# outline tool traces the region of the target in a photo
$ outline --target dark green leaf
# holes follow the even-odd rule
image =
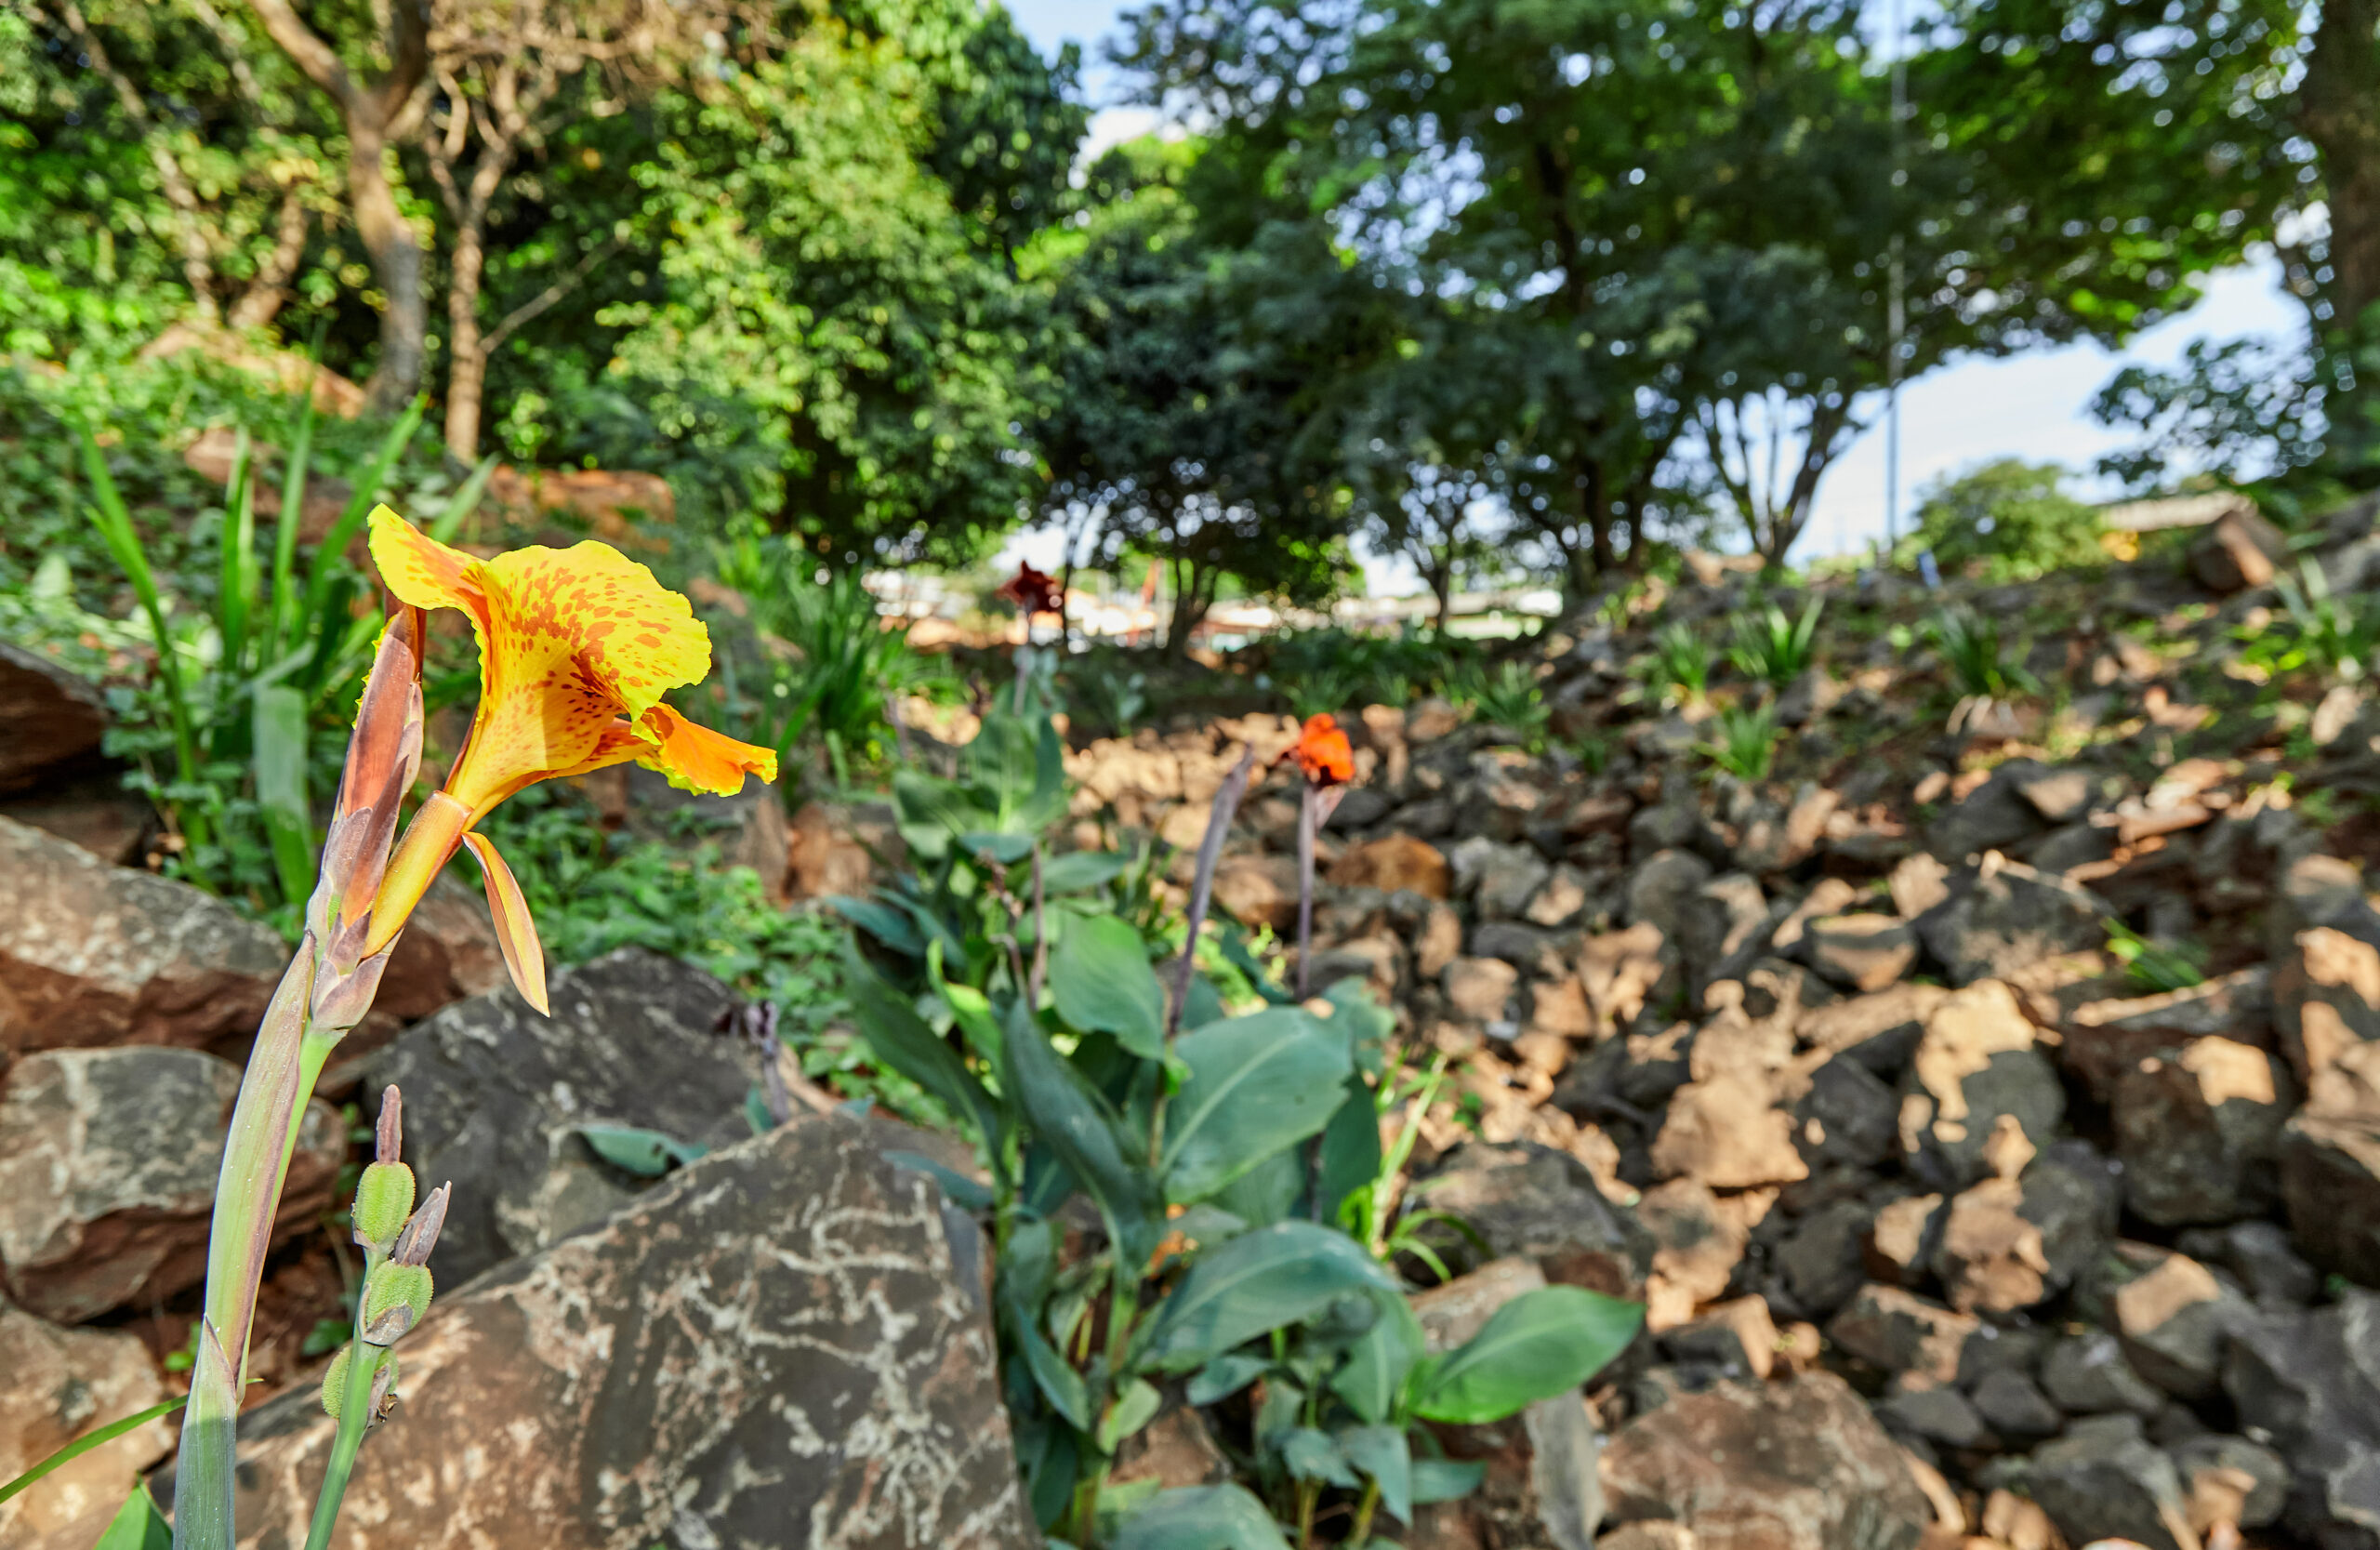
[[[1644,1306],[1568,1286],[1553,1286],[1524,1292],[1500,1308],[1470,1341],[1439,1361],[1426,1376],[1413,1410],[1427,1420],[1475,1424],[1509,1416],[1531,1402],[1578,1387],[1628,1346],[1643,1321]]]
[[[882,979],[848,942],[844,953],[845,976],[858,1027],[877,1056],[973,1123],[979,1142],[996,1150],[1002,1132],[998,1107],[955,1052],[919,1016],[913,1006]]]
[[[1136,1434],[1156,1416],[1162,1402],[1162,1396],[1157,1388],[1144,1379],[1131,1378],[1123,1384],[1098,1432],[1098,1442],[1102,1452],[1113,1454],[1123,1440]]]
[[[1282,1150],[1236,1178],[1211,1198],[1211,1203],[1239,1218],[1250,1227],[1266,1226],[1288,1219],[1294,1213],[1306,1185],[1304,1160],[1296,1149]]]
[[[1355,1191],[1375,1182],[1382,1165],[1379,1119],[1371,1091],[1359,1075],[1351,1075],[1342,1089],[1343,1097],[1324,1131],[1320,1147],[1318,1219],[1339,1221],[1341,1203]]]
[[[1266,1332],[1320,1313],[1335,1298],[1353,1291],[1399,1298],[1394,1279],[1355,1242],[1338,1231],[1307,1222],[1285,1222],[1250,1231],[1199,1256],[1157,1310],[1148,1327],[1145,1365],[1163,1371],[1185,1371]]]
[[[1066,1061],[1060,1059],[1022,1000],[1012,1007],[1004,1031],[1009,1089],[1040,1137],[1098,1206],[1122,1255],[1144,1262],[1157,1246],[1159,1197],[1146,1168],[1132,1160],[1124,1145],[1113,1108]]]
[[[1282,1533],[1257,1498],[1240,1486],[1227,1484],[1165,1490],[1126,1522],[1112,1539],[1113,1550],[1289,1550]]]
[[[923,956],[926,942],[903,911],[876,900],[864,900],[842,895],[827,895],[823,902],[897,952],[909,957]]]
[[[1231,1353],[1214,1358],[1194,1375],[1185,1388],[1185,1398],[1194,1406],[1210,1405],[1238,1392],[1264,1373],[1272,1364],[1267,1358],[1253,1355]]]
[[[1350,1461],[1333,1438],[1319,1430],[1301,1426],[1286,1433],[1278,1442],[1284,1463],[1294,1478],[1320,1480],[1349,1490],[1360,1485]]]
[[[1100,851],[1075,851],[1051,858],[1044,864],[1042,883],[1045,894],[1057,895],[1080,892],[1104,885],[1121,873],[1130,859],[1120,852]]]
[[[1114,915],[1075,920],[1052,948],[1048,977],[1061,1018],[1078,1030],[1112,1032],[1125,1049],[1144,1059],[1158,1059],[1162,1055],[1164,996],[1138,930]]]
[[[1410,1523],[1412,1516],[1412,1462],[1408,1439],[1401,1426],[1376,1424],[1342,1431],[1337,1439],[1342,1451],[1357,1470],[1380,1484],[1382,1506],[1399,1522]]]
[[[982,858],[1004,867],[1016,865],[1029,857],[1034,842],[1034,836],[1027,833],[1005,833],[995,831],[971,831],[959,835],[959,843],[968,855]]]
[[[1208,1026],[1177,1039],[1174,1051],[1191,1073],[1167,1111],[1163,1163],[1169,1199],[1183,1203],[1205,1198],[1268,1159],[1323,1129],[1339,1105],[1351,1067],[1346,1040],[1300,1008],[1272,1008],[1250,1015]]]
[[[1333,1379],[1331,1386],[1357,1415],[1371,1423],[1386,1423],[1398,1414],[1408,1380],[1424,1352],[1422,1331],[1405,1298],[1384,1300],[1381,1317],[1349,1349],[1346,1360]]]
[[[1476,1490],[1484,1477],[1485,1465],[1480,1462],[1425,1459],[1413,1461],[1411,1468],[1411,1500],[1416,1505],[1460,1499]]]
[[[906,767],[893,773],[892,787],[899,832],[911,855],[923,862],[939,862],[946,857],[954,836],[984,828],[991,816],[958,785]]]

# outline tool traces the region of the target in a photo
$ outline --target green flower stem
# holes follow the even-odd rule
[[[306,1550],[327,1550],[355,1459],[371,1418],[373,1386],[379,1370],[389,1357],[388,1349],[363,1343],[359,1335],[352,1347],[332,1450],[311,1524]],[[361,1294],[360,1291],[357,1312],[360,1331]]]
[[[210,1236],[205,1316],[176,1474],[175,1550],[231,1550],[236,1424],[245,1373],[248,1341],[264,1264],[298,1129],[328,1054],[345,1030],[317,1030],[308,1015],[318,961],[311,935],[287,970],[265,1014],[242,1082],[226,1142]]]

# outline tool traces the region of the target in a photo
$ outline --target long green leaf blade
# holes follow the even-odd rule
[[[155,1420],[175,1412],[189,1401],[184,1398],[175,1398],[97,1428],[71,1441],[0,1488],[0,1504],[7,1501],[50,1473],[87,1452]]]
[[[256,793],[284,899],[300,902],[311,894],[318,865],[309,792],[307,702],[299,689],[280,683],[259,683],[254,690],[252,718],[252,760]]]

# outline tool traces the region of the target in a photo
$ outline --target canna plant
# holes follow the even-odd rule
[[[708,638],[683,598],[661,589],[648,571],[602,543],[515,550],[485,561],[437,542],[383,506],[370,513],[372,555],[394,600],[365,682],[298,948],[265,1014],[233,1108],[211,1225],[205,1300],[176,1476],[175,1543],[178,1550],[227,1550],[231,1543],[235,1424],[258,1290],[297,1124],[330,1053],[370,1007],[398,936],[440,868],[466,844],[480,863],[505,963],[524,1000],[546,1010],[543,955],[518,885],[493,846],[473,828],[496,804],[535,782],[634,760],[693,789],[732,794],[749,774],[774,778],[774,755],[691,724],[660,701],[665,691],[699,681],[708,669]],[[412,789],[422,752],[424,612],[440,606],[466,613],[481,646],[481,695],[463,750],[441,788],[420,804],[399,839],[400,808]],[[377,1309],[368,1299],[357,1326],[369,1345],[377,1314],[427,1293],[426,1277],[398,1275]],[[404,1268],[408,1244],[392,1239],[387,1260]],[[352,1375],[377,1358],[350,1358]]]
[[[1052,1539],[1080,1547],[1187,1543],[1283,1546],[1282,1522],[1303,1541],[1332,1490],[1368,1526],[1379,1511],[1408,1522],[1413,1505],[1467,1490],[1478,1471],[1438,1459],[1420,1419],[1501,1416],[1581,1382],[1632,1339],[1642,1310],[1567,1288],[1527,1294],[1457,1352],[1428,1356],[1390,1254],[1399,1242],[1381,1142],[1379,1082],[1394,1020],[1351,980],[1306,1000],[1273,985],[1241,941],[1201,929],[1223,836],[1253,767],[1246,754],[1217,790],[1184,920],[1169,919],[1146,888],[1147,857],[1050,851],[1046,835],[1069,810],[1056,735],[1047,718],[987,717],[962,775],[945,779],[904,770],[894,780],[895,811],[919,875],[840,907],[871,943],[846,959],[855,1019],[879,1060],[937,1097],[976,1144],[989,1184],[934,1169],[954,1199],[990,1219],[1003,1386],[1033,1510]],[[1237,1485],[1159,1496],[1109,1480],[1118,1449],[1160,1412],[1170,1388],[1189,1404],[1215,1404],[1261,1379],[1266,1384],[1248,1451],[1263,1498]],[[1061,1208],[1080,1194],[1103,1226],[1089,1243],[1061,1230]],[[1325,779],[1335,769],[1325,736],[1315,750]]]

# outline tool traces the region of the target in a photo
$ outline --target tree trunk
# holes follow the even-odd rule
[[[350,203],[358,236],[370,256],[385,297],[380,327],[380,356],[366,385],[367,404],[377,414],[395,414],[418,392],[426,366],[426,305],[422,284],[422,251],[411,226],[403,219],[383,165],[384,125],[350,123],[350,151],[348,172]]]
[[[1209,600],[1206,594],[1213,580],[1210,570],[1196,560],[1177,562],[1172,567],[1176,580],[1175,594],[1170,606],[1165,651],[1166,660],[1176,662],[1186,660],[1192,635],[1208,612]]]
[[[1451,565],[1437,565],[1430,570],[1427,578],[1435,604],[1435,631],[1441,639],[1445,637],[1450,621],[1451,603]]]
[[[384,163],[384,152],[410,124],[414,95],[428,67],[429,0],[393,0],[388,8],[390,73],[368,86],[357,85],[334,49],[312,32],[286,0],[248,0],[270,36],[307,77],[337,104],[350,141],[347,195],[358,236],[370,255],[386,298],[381,315],[381,354],[367,386],[367,404],[377,412],[395,413],[419,390],[426,355],[426,306],[421,285],[422,253],[414,232],[401,214]]]
[[[483,235],[477,222],[464,222],[456,232],[448,296],[449,355],[445,414],[445,441],[450,456],[467,464],[476,462],[483,410],[486,353],[476,313],[485,265]]]
[[[229,322],[235,328],[257,327],[271,322],[289,297],[288,285],[302,258],[310,221],[299,189],[292,188],[284,194],[277,222],[274,246],[250,283],[230,311]]]
[[[1600,459],[1585,459],[1579,464],[1575,476],[1580,495],[1582,522],[1587,530],[1589,555],[1598,576],[1611,568],[1614,559],[1604,470]]]
[[[2333,277],[2320,293],[2334,308],[2326,328],[2318,319],[2315,333],[2349,347],[2368,341],[2380,326],[2367,327],[2366,312],[2380,299],[2380,46],[2374,46],[2375,29],[2380,27],[2380,0],[2324,0],[2313,50],[2306,64],[2299,115],[2302,126],[2320,152],[2330,229],[2326,250]],[[2376,432],[2364,414],[2338,412],[2340,405],[2328,416],[2334,430],[2345,433],[2353,423],[2358,440],[2367,445]],[[2370,404],[2379,386],[2360,371],[2357,397]]]

